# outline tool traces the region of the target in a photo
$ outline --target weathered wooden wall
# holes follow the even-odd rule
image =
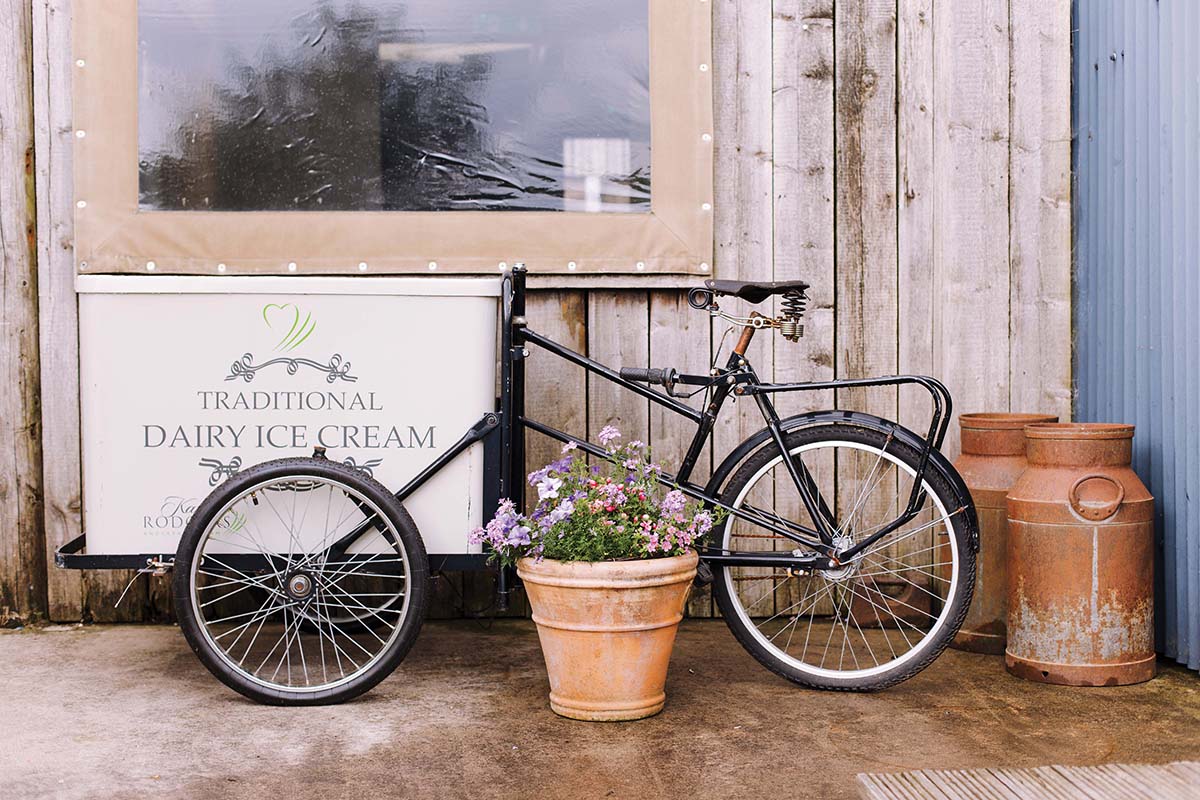
[[[46,616],[47,576],[43,536],[37,300],[36,217],[34,210],[34,138],[32,108],[31,8],[26,0],[4,0],[0,5],[3,22],[0,32],[0,129],[0,251],[4,260],[0,274],[0,423],[0,625]]]
[[[749,352],[761,375],[789,380],[907,372],[931,373],[948,382],[960,410],[1070,411],[1069,0],[712,0],[714,18],[716,275],[721,278],[806,280],[813,285],[806,337],[798,344],[760,335]],[[79,530],[78,392],[71,252],[68,0],[34,0],[35,99],[38,112],[38,244],[45,407],[45,547],[52,550]],[[701,369],[725,332],[688,307],[679,283],[625,278],[618,284],[603,280],[538,290],[530,301],[531,326],[608,363]],[[679,455],[687,434],[679,419],[542,355],[529,362],[530,412],[561,429],[592,434],[610,423],[647,442],[668,462]],[[114,613],[110,603],[128,577],[96,573],[81,580],[52,570],[47,594],[52,618],[149,619],[167,613],[162,580],[142,578],[126,607]],[[834,405],[862,408],[919,426],[928,419],[923,396],[882,389],[788,398],[786,412]],[[489,577],[452,575],[440,582],[435,613],[445,617],[488,604]],[[756,410],[744,403],[721,422],[703,469],[760,426]],[[545,460],[553,446],[530,437],[530,464]],[[711,614],[711,599],[705,593],[692,600],[692,614]],[[12,551],[17,531],[0,528],[1,553]],[[952,428],[949,454],[957,454],[957,432]]]

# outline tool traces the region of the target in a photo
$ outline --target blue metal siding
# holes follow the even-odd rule
[[[1200,669],[1200,45],[1200,2],[1190,0],[1074,0],[1074,78],[1073,97],[1075,192],[1075,415],[1078,420],[1136,423],[1133,466],[1155,495],[1159,544],[1157,616],[1159,650],[1194,669]]]

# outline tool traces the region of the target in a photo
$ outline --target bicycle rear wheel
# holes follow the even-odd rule
[[[740,643],[766,667],[796,683],[821,689],[866,690],[885,688],[911,677],[932,662],[953,638],[969,607],[974,581],[975,560],[966,516],[948,480],[930,469],[922,480],[926,496],[916,518],[872,545],[842,568],[801,573],[778,568],[721,567],[714,570],[714,591],[723,616]],[[898,517],[907,505],[920,455],[917,450],[873,428],[844,424],[826,424],[797,429],[784,436],[789,456],[806,466],[834,514],[836,547],[843,552]],[[722,492],[721,500],[734,508],[753,507],[769,517],[814,528],[778,449],[768,445],[745,459]],[[730,516],[717,533],[720,546],[728,550],[768,550],[804,553],[812,550],[758,525]]]
[[[182,632],[203,664],[227,686],[258,702],[279,705],[337,704],[365,692],[390,675],[412,646],[426,613],[428,560],[414,522],[397,500],[380,483],[348,467],[319,458],[268,461],[236,475],[209,495],[196,511],[183,534],[176,557],[173,587]],[[358,529],[360,533],[339,547],[337,543]]]

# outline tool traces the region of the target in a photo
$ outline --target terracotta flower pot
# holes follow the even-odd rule
[[[664,707],[666,674],[676,634],[699,558],[692,552],[678,557],[594,563],[523,559],[518,562],[518,572],[526,587],[549,675],[551,708],[560,715],[581,720],[599,721],[634,720],[654,715]]]

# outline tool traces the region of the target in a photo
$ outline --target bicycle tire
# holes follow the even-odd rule
[[[740,644],[763,665],[776,674],[798,684],[811,688],[848,691],[873,691],[893,686],[919,673],[935,660],[952,640],[968,611],[974,586],[975,556],[967,515],[957,512],[948,515],[945,526],[953,540],[953,553],[957,568],[937,623],[929,634],[890,668],[845,670],[845,675],[831,674],[831,670],[801,663],[759,631],[738,594],[735,578],[735,567],[714,567],[714,594],[725,621]],[[877,429],[849,424],[825,423],[792,430],[784,436],[788,452],[794,455],[822,445],[837,447],[839,442],[854,448],[866,448],[892,456],[908,470],[915,472],[920,456],[917,450]],[[723,503],[736,507],[750,489],[749,483],[773,463],[781,463],[778,449],[772,444],[760,448],[746,457],[735,469],[719,496]],[[957,508],[959,498],[949,480],[930,469],[924,476],[924,486],[940,503],[943,510]],[[731,519],[726,519],[715,533],[716,540],[726,547],[731,539]],[[843,623],[848,640],[852,635],[851,629]]]

